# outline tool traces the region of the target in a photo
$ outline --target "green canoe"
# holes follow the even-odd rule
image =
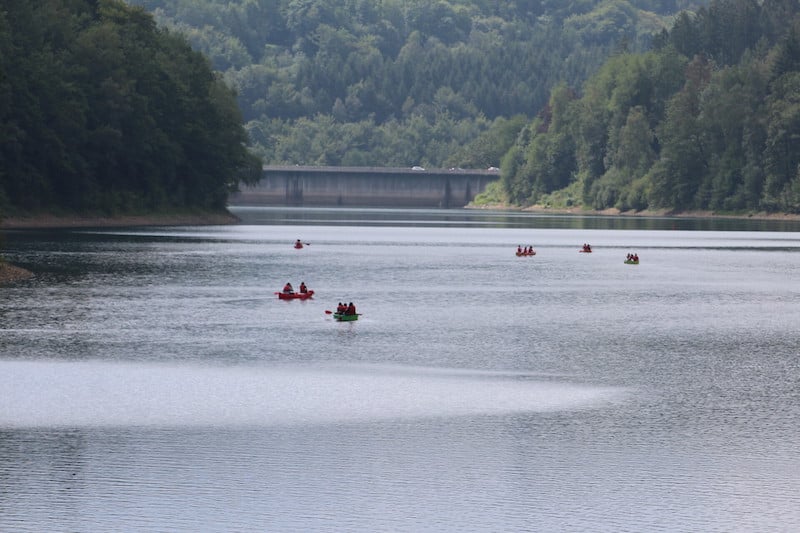
[[[350,315],[337,313],[333,313],[333,318],[338,321],[356,321],[360,315],[359,313]]]

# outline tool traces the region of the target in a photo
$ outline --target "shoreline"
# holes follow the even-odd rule
[[[643,218],[651,217],[660,218],[682,218],[755,220],[800,221],[800,214],[759,212],[738,214],[718,213],[711,211],[694,211],[676,212],[665,210],[621,211],[615,208],[599,210],[584,209],[580,206],[571,208],[553,208],[540,205],[536,205],[525,207],[516,207],[503,204],[490,204],[492,205],[474,206],[468,205],[466,209],[481,210],[496,210],[531,213],[536,214],[566,215],[579,216],[597,216]]]
[[[102,216],[76,215],[57,215],[45,213],[22,216],[13,216],[0,219],[0,230],[89,228],[94,227],[103,228],[137,226],[177,226],[232,225],[241,222],[237,216],[226,210],[217,212],[144,214],[140,215]],[[601,210],[584,209],[579,206],[568,208],[555,208],[538,205],[523,207],[512,206],[504,204],[468,205],[463,209],[478,211],[491,210],[569,216],[591,216],[645,218],[649,217],[662,218],[732,219],[753,220],[800,221],[800,214],[759,212],[738,214],[722,213],[711,211],[696,211],[676,212],[665,210],[622,211],[612,208]]]
[[[168,213],[141,215],[103,216],[73,215],[56,215],[45,213],[14,217],[7,217],[0,220],[0,232],[7,230],[65,229],[74,228],[104,228],[138,226],[172,226],[195,225],[231,225],[239,222],[239,218],[226,210],[217,212],[183,213]],[[0,257],[0,286],[5,286],[35,277],[34,273],[30,271],[7,262]]]
[[[240,219],[226,210],[218,212],[180,213],[160,213],[137,215],[103,216],[75,215],[56,215],[48,213],[36,214],[26,216],[6,217],[0,220],[0,230],[13,229],[53,229],[105,227],[148,226],[216,225],[229,225],[238,223]]]

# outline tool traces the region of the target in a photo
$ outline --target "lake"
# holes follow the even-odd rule
[[[36,273],[36,278],[0,289],[0,520],[1,531],[800,531],[800,225],[796,222],[651,218],[575,217],[456,210],[232,208],[243,223],[229,226],[6,231],[4,257]],[[281,301],[275,295],[287,281],[315,290],[313,300]],[[340,302],[354,302],[361,316],[357,322],[338,323],[327,313]],[[536,257],[515,257],[517,245],[534,245]],[[640,265],[622,264],[632,251],[641,257]],[[591,243],[593,254],[579,253],[583,243]],[[308,244],[299,251],[291,246],[297,238]]]

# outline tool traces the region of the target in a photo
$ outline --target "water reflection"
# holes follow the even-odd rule
[[[435,209],[423,210],[362,208],[358,209],[263,207],[230,206],[230,210],[246,224],[324,225],[398,226],[433,226],[562,229],[670,230],[691,231],[800,231],[800,221],[726,218],[654,217],[546,214],[512,211],[461,209]]]

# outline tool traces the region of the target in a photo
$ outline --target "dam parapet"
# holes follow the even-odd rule
[[[247,206],[308,206],[331,207],[339,206],[376,207],[461,208],[471,202],[477,194],[483,192],[488,184],[499,179],[499,170],[493,168],[487,170],[443,169],[364,167],[269,166],[265,166],[262,179],[256,184],[242,187],[240,191],[230,196],[229,204]]]

